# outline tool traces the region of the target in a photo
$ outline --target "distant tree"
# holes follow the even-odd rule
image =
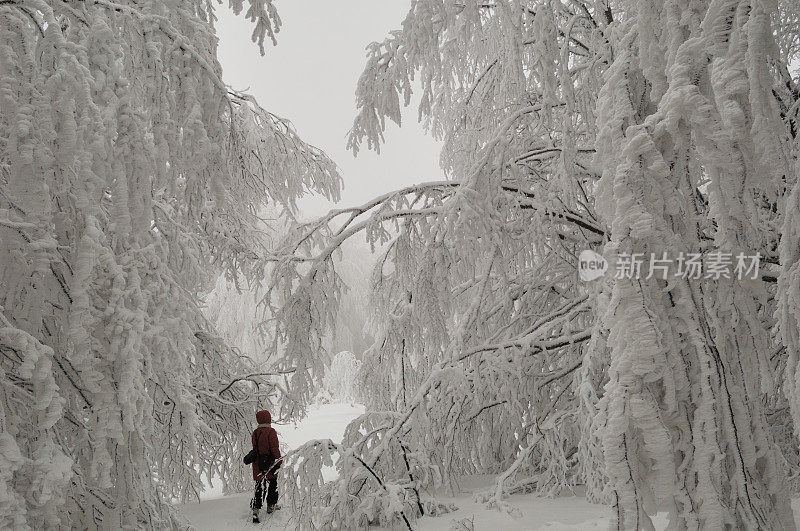
[[[448,178],[402,189],[299,227],[287,244],[286,259],[276,267],[275,281],[287,309],[278,316],[299,349],[311,353],[335,313],[340,282],[330,257],[343,241],[363,231],[369,242],[385,243],[373,276],[377,340],[362,360],[367,413],[350,425],[341,446],[324,441],[301,450],[302,461],[321,462],[338,452],[339,480],[325,485],[309,466],[300,468],[291,501],[304,527],[349,528],[369,522],[406,523],[427,510],[422,488],[449,485],[458,474],[487,472],[499,475],[487,502],[503,509],[506,494],[533,490],[546,495],[585,482],[590,498],[612,504],[615,528],[652,528],[650,515],[667,510],[675,528],[794,528],[786,471],[798,464],[795,438],[785,408],[800,412],[797,357],[799,296],[797,236],[797,115],[800,92],[788,66],[798,58],[798,7],[792,2],[699,1],[684,2],[507,0],[448,4],[433,0],[415,0],[400,30],[371,48],[357,91],[358,110],[349,147],[380,149],[387,118],[400,124],[401,107],[408,104],[415,78],[421,85],[420,117],[444,146],[440,160]],[[612,278],[588,284],[577,280],[577,254],[586,248],[613,257],[620,253],[701,253],[760,254],[763,266],[756,279],[645,278]],[[784,346],[770,343],[778,331]]]
[[[335,321],[329,333],[329,345],[326,341],[326,349],[331,355],[343,351],[351,351],[359,360],[375,339],[371,336],[370,321],[370,274],[376,258],[364,243],[355,239],[344,241],[339,252],[334,254],[334,264],[345,288],[339,303]]]
[[[272,329],[264,323],[268,318],[259,302],[263,299],[266,286],[260,281],[249,282],[247,276],[241,274],[231,275],[224,272],[219,272],[211,290],[203,296],[203,312],[227,344],[256,361],[267,365],[276,363],[283,353],[280,349],[274,349]],[[276,242],[283,238],[289,224],[288,218],[273,206],[262,209],[259,215],[260,219],[257,225],[261,233],[262,243],[267,249],[274,249]],[[270,275],[270,266],[267,262],[262,272],[264,276]]]
[[[283,363],[268,371],[228,348],[202,313],[199,298],[219,272],[252,280],[263,272],[255,264],[271,255],[260,231],[257,213],[268,203],[290,212],[297,197],[311,189],[336,198],[340,181],[333,164],[321,151],[300,141],[288,122],[262,109],[248,95],[231,91],[221,79],[213,2],[8,0],[0,5],[0,320],[0,528],[153,529],[179,526],[170,501],[197,494],[203,474],[212,473],[232,487],[242,483],[242,435],[252,423],[252,411],[277,399],[281,389],[266,372],[282,373],[294,383],[281,417],[300,412],[310,396],[309,370]],[[278,31],[280,21],[271,0],[229,0],[228,6],[254,23],[253,39],[260,47]]]
[[[359,401],[359,391],[357,383],[357,378],[361,367],[361,363],[352,352],[346,351],[341,351],[333,357],[327,370],[323,382],[323,393],[327,399],[339,402],[351,403]]]

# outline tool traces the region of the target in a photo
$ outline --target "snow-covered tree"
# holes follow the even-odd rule
[[[361,363],[352,352],[346,351],[342,351],[335,355],[332,359],[327,369],[323,382],[323,398],[334,401],[348,403],[358,402],[360,396],[358,381],[358,376],[361,369]]]
[[[253,359],[268,364],[276,362],[286,353],[280,342],[274,342],[275,330],[271,325],[269,307],[260,303],[268,292],[269,285],[262,282],[246,282],[245,278],[220,274],[214,283],[213,289],[204,298],[204,313],[227,343]],[[328,364],[332,363],[336,353],[345,351],[363,353],[372,342],[367,327],[369,308],[369,274],[372,261],[369,249],[355,241],[351,240],[344,243],[341,249],[334,257],[334,263],[342,278],[344,289],[336,317],[322,343],[325,350],[323,361]],[[285,234],[290,221],[283,216],[268,215],[264,218],[265,242],[271,250],[275,246],[274,241]],[[258,278],[270,276],[271,267],[268,263]]]
[[[273,348],[272,335],[269,327],[264,324],[268,317],[258,303],[264,296],[265,288],[261,282],[249,282],[245,274],[227,274],[223,271],[219,273],[213,284],[213,288],[203,298],[203,312],[226,343],[258,362],[267,364],[275,363],[283,353]],[[261,240],[264,246],[271,251],[284,236],[288,222],[285,216],[274,206],[263,208],[259,214],[260,220],[257,226],[261,232]],[[267,264],[259,275],[269,276],[271,266]]]
[[[793,528],[786,471],[797,465],[797,442],[782,410],[800,411],[797,388],[798,311],[796,217],[796,141],[799,92],[788,67],[798,54],[798,8],[793,2],[521,0],[445,3],[435,0],[416,0],[400,29],[368,49],[368,62],[357,89],[358,110],[349,146],[379,149],[387,118],[398,123],[416,80],[421,84],[420,116],[444,145],[441,159],[447,178],[402,189],[298,227],[287,243],[286,258],[276,266],[275,290],[284,305],[277,317],[298,350],[312,354],[336,310],[340,284],[331,257],[344,240],[363,233],[372,244],[384,244],[373,276],[376,342],[363,358],[363,391],[368,411],[348,428],[342,445],[320,442],[303,448],[291,501],[305,527],[348,528],[370,521],[403,523],[437,508],[421,487],[451,486],[459,474],[493,471],[499,479],[485,501],[502,509],[507,493],[532,490],[548,494],[585,482],[589,496],[612,504],[617,528],[652,528],[649,515],[666,510],[675,528]],[[763,267],[756,279],[645,278],[605,278],[590,284],[577,280],[577,254],[589,248],[612,259],[620,253],[760,253]],[[306,461],[320,462],[338,452],[340,479],[325,485]],[[777,330],[784,345],[772,344]]]
[[[779,224],[787,182],[794,182],[793,120],[783,120],[797,96],[776,41],[771,21],[774,6],[769,3],[731,1],[668,6],[657,2],[630,2],[629,14],[619,21],[614,59],[598,99],[598,159],[604,174],[597,187],[596,205],[612,229],[607,251],[656,253],[723,252],[776,258]],[[599,309],[611,352],[610,380],[600,403],[599,426],[618,526],[629,528],[650,528],[649,515],[667,509],[675,526],[693,528],[794,528],[785,472],[766,417],[764,396],[774,391],[774,362],[770,358],[770,295],[761,279],[740,280],[736,275],[711,281],[618,279],[610,286],[608,307]]]
[[[332,324],[326,348],[329,353],[333,354],[344,351],[350,351],[360,358],[363,352],[369,348],[373,341],[368,325],[370,318],[370,274],[374,261],[374,257],[366,245],[353,238],[342,243],[341,252],[334,254],[334,264],[345,288],[339,304],[335,322]]]
[[[242,483],[242,433],[249,431],[253,411],[274,401],[279,388],[253,360],[230,350],[201,312],[200,299],[218,273],[256,278],[270,253],[260,231],[258,213],[267,203],[291,211],[298,196],[312,189],[336,198],[340,181],[333,164],[322,152],[302,142],[286,121],[260,108],[252,98],[226,87],[216,55],[214,2],[12,0],[0,2],[0,385],[0,528],[165,528],[179,525],[167,501],[192,495],[201,487],[200,475],[212,473],[232,487]],[[230,0],[227,5],[253,22],[253,39],[260,47],[278,31],[280,21],[271,0]],[[306,369],[282,363],[275,370],[300,383],[309,377]],[[289,402],[296,412],[310,396],[304,384]]]

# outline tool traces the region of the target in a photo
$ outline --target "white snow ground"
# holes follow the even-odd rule
[[[414,529],[421,531],[441,531],[471,528],[456,526],[459,521],[473,522],[475,531],[523,531],[542,530],[551,531],[607,529],[610,515],[607,507],[589,503],[581,496],[566,496],[550,499],[524,494],[512,496],[508,501],[520,511],[521,517],[513,518],[474,501],[472,492],[488,490],[491,486],[494,478],[487,476],[467,478],[461,482],[462,494],[453,498],[439,497],[439,501],[455,504],[459,509],[446,515],[422,518],[413,523]],[[189,503],[179,506],[179,511],[199,531],[272,529],[279,530],[295,528],[286,509],[269,516],[262,513],[262,524],[252,524],[249,508],[251,492],[221,497],[221,486],[215,485],[205,492],[200,503]],[[363,412],[363,407],[343,404],[328,404],[314,407],[306,418],[295,426],[276,426],[281,441],[293,449],[311,439],[326,437],[340,442],[348,422]],[[654,518],[655,529],[662,530],[667,526],[667,514],[663,513]],[[796,520],[800,522],[800,499],[794,499],[793,504]],[[335,478],[335,468],[327,471],[326,478]]]
[[[474,502],[471,494],[466,493],[455,498],[438,498],[444,502],[453,502],[460,510],[437,517],[425,517],[413,522],[413,529],[423,531],[445,531],[458,528],[453,526],[457,521],[464,520],[471,521],[476,531],[484,530],[499,531],[545,530],[550,531],[607,529],[609,513],[605,506],[590,504],[583,497],[572,496],[550,499],[537,498],[530,495],[515,495],[508,500],[522,512],[522,518],[516,518],[485,508],[482,504]],[[182,505],[180,510],[198,531],[244,530],[265,529],[281,530],[294,528],[288,511],[282,510],[269,516],[262,515],[262,524],[251,524],[249,509],[250,493],[204,500],[200,503]],[[492,478],[482,478],[475,487],[490,487]],[[666,515],[656,523],[656,529],[664,529],[666,525]],[[378,531],[382,528],[369,528]]]

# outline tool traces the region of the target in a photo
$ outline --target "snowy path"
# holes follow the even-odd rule
[[[492,477],[479,477],[466,479],[460,484],[464,493],[454,498],[440,498],[441,502],[454,503],[460,510],[438,517],[426,517],[414,522],[414,529],[425,531],[450,530],[455,521],[467,519],[473,521],[476,530],[530,530],[601,529],[606,527],[609,515],[607,507],[587,503],[584,498],[573,496],[550,499],[542,499],[527,495],[514,496],[509,501],[519,509],[523,516],[519,518],[514,518],[486,508],[472,499],[472,491],[488,489],[492,483]],[[289,529],[294,527],[290,519],[289,511],[283,510],[263,518],[261,525],[253,525],[250,520],[249,505],[251,494],[247,493],[221,497],[221,485],[215,485],[205,492],[201,503],[190,503],[180,506],[179,510],[198,531],[213,531],[247,529]],[[276,426],[279,436],[290,448],[294,448],[313,438],[329,438],[340,442],[348,422],[363,412],[363,407],[339,404],[316,406],[309,413],[308,417],[296,426]],[[335,478],[335,470],[331,468],[325,476]]]
[[[455,522],[461,520],[472,520],[475,531],[534,531],[571,531],[607,529],[610,513],[606,507],[588,503],[584,498],[571,496],[549,499],[538,498],[528,495],[513,496],[510,500],[524,515],[517,519],[486,508],[481,504],[473,502],[470,496],[466,494],[457,498],[445,498],[440,501],[453,502],[459,507],[458,511],[435,518],[426,517],[413,522],[414,529],[420,531],[449,531]],[[199,504],[190,504],[181,508],[182,512],[199,531],[272,529],[279,530],[293,528],[287,511],[281,511],[264,519],[259,526],[250,523],[248,509],[250,495],[244,494],[203,501]],[[657,530],[666,530],[667,514],[663,513],[653,520]],[[794,499],[793,506],[796,520],[800,522],[800,499]],[[476,484],[478,488],[484,485]]]
[[[610,513],[607,507],[589,503],[581,496],[567,496],[551,499],[540,498],[530,495],[516,495],[507,500],[520,511],[523,517],[515,518],[487,508],[473,500],[472,492],[487,490],[492,486],[493,477],[470,477],[461,482],[462,494],[454,498],[440,497],[439,501],[455,504],[459,509],[455,512],[437,517],[425,517],[413,523],[414,529],[421,531],[446,531],[454,528],[454,523],[465,520],[474,523],[474,530],[505,531],[525,531],[540,530],[550,531],[606,529]],[[261,525],[251,524],[249,511],[250,493],[221,497],[221,489],[218,485],[206,491],[201,502],[181,505],[178,510],[199,531],[274,529],[294,529],[288,510],[282,510],[269,516],[264,515]],[[315,438],[329,438],[340,442],[347,423],[363,412],[363,407],[338,404],[316,406],[298,426],[277,426],[280,437],[291,449]],[[666,529],[667,515],[663,513],[653,520],[657,530]],[[800,499],[793,502],[796,517],[800,522]],[[330,469],[325,477],[333,479],[336,470]]]
[[[609,515],[608,508],[588,503],[581,497],[565,497],[553,499],[542,499],[529,496],[514,496],[510,501],[522,511],[523,517],[516,519],[493,510],[486,509],[483,505],[472,501],[468,494],[457,498],[441,499],[456,504],[460,510],[438,517],[425,517],[413,523],[414,529],[422,531],[445,531],[451,529],[454,521],[466,519],[474,522],[474,530],[506,531],[541,530],[559,530],[606,529]],[[200,504],[188,504],[181,507],[181,513],[200,531],[271,529],[293,529],[288,511],[282,510],[264,518],[259,526],[250,522],[249,508],[250,494],[241,494],[202,501]],[[666,521],[656,528],[663,529]]]

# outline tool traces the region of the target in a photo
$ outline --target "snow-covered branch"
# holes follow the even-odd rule
[[[219,274],[255,281],[262,260],[272,259],[258,212],[279,204],[289,217],[297,198],[312,189],[336,199],[341,183],[334,164],[318,149],[301,141],[288,122],[262,109],[249,95],[230,92],[221,77],[214,26],[214,3],[180,2],[169,4],[103,0],[80,1],[17,0],[0,3],[0,54],[6,58],[0,93],[0,304],[4,318],[0,330],[0,417],[3,459],[0,527],[180,528],[170,500],[194,496],[202,487],[201,474],[214,474],[230,488],[243,487],[241,434],[250,428],[253,410],[281,400],[301,411],[304,399],[289,392],[272,372],[284,372],[295,366],[268,371],[226,345],[202,313],[201,297]],[[229,6],[254,22],[254,40],[261,45],[276,32],[280,22],[271,0],[230,0]]]

